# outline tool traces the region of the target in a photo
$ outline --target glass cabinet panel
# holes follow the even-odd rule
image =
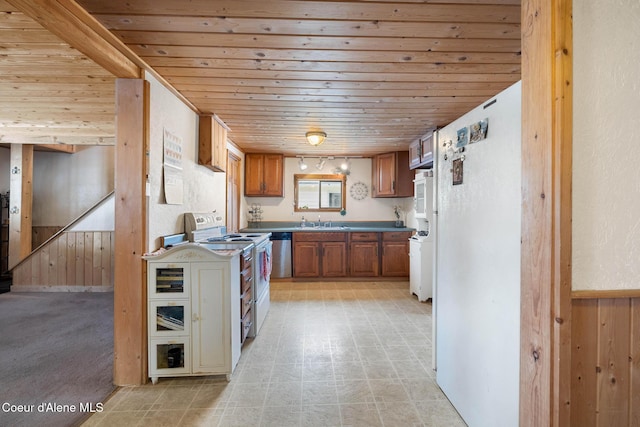
[[[415,193],[415,214],[416,218],[426,218],[426,199],[425,201],[426,193],[426,181],[420,178],[416,178],[414,182],[415,184],[414,189]]]
[[[154,298],[171,299],[188,297],[188,293],[189,273],[188,263],[174,263],[162,265],[150,264],[149,273],[149,297]]]
[[[190,313],[189,301],[150,301],[149,308],[149,317],[150,333],[157,337],[166,336],[176,336],[189,335]]]
[[[190,373],[190,360],[189,347],[186,340],[159,340],[155,339],[151,340],[151,345],[149,349],[150,360],[151,364],[150,368],[150,372],[160,374],[173,373],[171,374]]]
[[[156,293],[184,293],[184,272],[182,268],[160,268],[156,270]]]

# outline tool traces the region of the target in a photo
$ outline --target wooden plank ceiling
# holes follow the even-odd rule
[[[520,79],[520,0],[365,1],[255,0],[110,0],[77,0],[79,4],[194,105],[199,114],[217,114],[230,128],[229,136],[242,150],[312,155],[368,155],[391,150],[407,149],[409,143],[432,127],[445,125]],[[92,69],[87,58],[78,54],[19,13],[4,14],[0,21],[0,47],[11,54],[0,62],[1,91],[17,109],[7,119],[2,112],[0,134],[11,124],[11,131],[24,127],[23,134],[35,134],[38,125],[56,134],[55,119],[60,109],[71,109],[64,126],[71,125],[79,134],[103,138],[102,131],[112,131],[113,121],[106,121],[106,114],[113,114],[113,83],[107,72]],[[310,130],[324,130],[329,136],[319,148],[307,145],[303,135]]]
[[[85,56],[4,1],[0,0],[0,143],[60,144],[114,144],[114,77]]]

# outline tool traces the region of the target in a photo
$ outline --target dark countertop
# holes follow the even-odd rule
[[[395,221],[331,221],[331,227],[326,226],[324,221],[323,226],[319,227],[313,221],[308,221],[306,227],[301,227],[299,221],[295,222],[291,221],[264,221],[262,222],[250,222],[247,227],[239,231],[244,233],[253,232],[399,232],[412,232],[416,229],[407,227],[395,227]],[[313,222],[314,226],[309,225]]]

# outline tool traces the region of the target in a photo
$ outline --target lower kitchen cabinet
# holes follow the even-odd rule
[[[382,276],[389,277],[405,277],[409,276],[410,267],[409,258],[409,239],[412,232],[384,232],[382,235],[382,254],[381,258],[382,262],[381,268],[382,272]]]
[[[322,258],[322,273],[323,277],[343,277],[347,276],[347,257],[346,242],[321,242]]]
[[[349,256],[350,276],[355,277],[375,277],[379,275],[379,233],[373,232],[354,232],[350,234]]]
[[[330,277],[343,277],[347,276],[347,264],[346,233],[322,232],[297,232],[293,234],[293,277],[307,278]]]
[[[387,277],[408,278],[410,269],[409,256],[409,239],[412,233],[403,231],[393,232],[328,232],[317,231],[313,232],[294,232],[292,248],[293,278],[329,278],[352,277]]]
[[[184,245],[154,257],[147,257],[148,265],[148,360],[149,376],[155,385],[160,377],[223,374],[229,379],[240,358],[241,344],[240,264],[238,256],[217,256],[207,249]]]
[[[304,241],[300,242],[294,242],[293,247],[293,273],[294,277],[320,277],[320,259],[318,253],[319,250],[317,242],[309,242]]]

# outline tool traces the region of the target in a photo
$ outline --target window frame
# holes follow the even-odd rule
[[[342,210],[346,210],[346,175],[340,174],[294,174],[294,212],[341,212]],[[321,188],[321,182],[341,182],[341,207],[315,208],[302,208],[298,207],[299,192],[298,181],[319,181],[318,190],[318,198],[319,202],[318,204],[320,207]]]

